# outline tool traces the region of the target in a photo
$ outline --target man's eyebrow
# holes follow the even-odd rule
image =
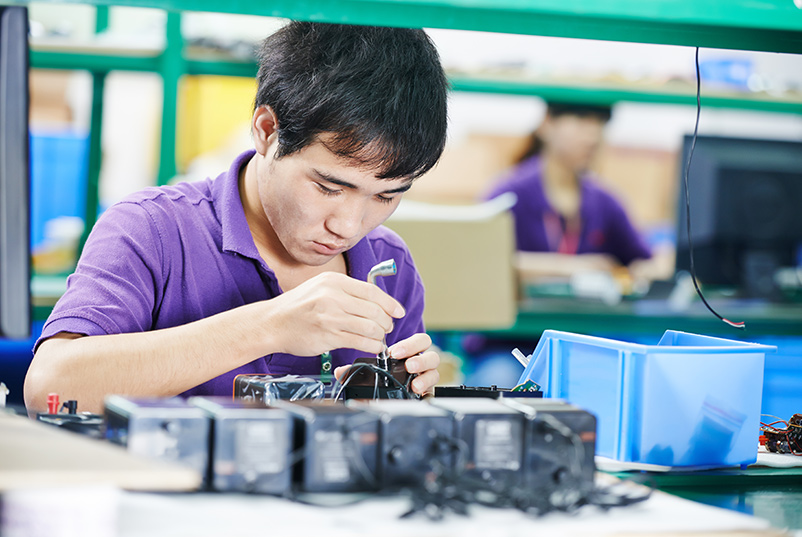
[[[357,190],[358,186],[338,178],[332,176],[315,169],[314,172],[319,178],[325,181],[341,187]]]
[[[388,194],[403,193],[407,191],[411,188],[413,182],[414,181],[410,180],[408,182],[401,186],[396,188],[384,191],[380,194]]]
[[[344,180],[337,178],[315,169],[314,172],[320,179],[332,184],[354,190],[359,190],[358,186]],[[406,192],[411,188],[413,181],[411,178],[408,182],[398,187],[381,192],[380,194],[393,194]]]

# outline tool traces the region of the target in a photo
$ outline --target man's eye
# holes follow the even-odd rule
[[[377,198],[380,202],[385,203],[391,203],[394,199],[394,197],[385,197],[387,196],[378,195]]]
[[[340,191],[336,190],[333,190],[319,183],[315,183],[319,190],[325,195],[329,196],[333,196],[339,194]]]

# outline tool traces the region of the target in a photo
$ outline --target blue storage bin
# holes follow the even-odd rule
[[[657,345],[646,345],[549,330],[544,332],[519,382],[533,380],[541,385],[545,396],[564,399],[595,414],[598,421],[596,454],[621,461],[673,466],[731,466],[753,463],[757,455],[765,353],[777,350],[775,346],[761,345],[667,330]]]
[[[62,216],[85,217],[88,179],[88,159],[89,141],[87,133],[65,132],[57,132],[47,133],[31,133],[30,142],[31,194],[31,246],[36,247],[45,240],[45,225],[49,220]]]

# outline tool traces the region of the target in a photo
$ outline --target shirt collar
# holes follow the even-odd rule
[[[216,180],[213,187],[215,201],[219,203],[223,240],[223,250],[236,253],[254,259],[260,258],[245,216],[239,189],[239,177],[241,169],[248,163],[255,153],[255,150],[251,149],[239,155],[233,162],[229,170]]]

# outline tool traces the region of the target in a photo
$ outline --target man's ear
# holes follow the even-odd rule
[[[278,122],[275,114],[271,107],[265,105],[257,107],[253,115],[251,127],[256,151],[262,156],[266,156],[270,146],[277,138]]]

